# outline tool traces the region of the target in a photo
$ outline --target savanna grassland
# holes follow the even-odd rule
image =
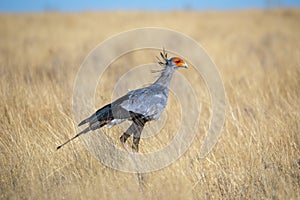
[[[187,11],[162,13],[158,12],[106,12],[14,14],[0,14],[0,195],[0,199],[300,199],[300,16],[300,10],[277,10],[259,11],[252,11],[204,12],[200,13]],[[143,175],[143,185],[138,180],[136,174],[120,172],[103,165],[85,148],[81,140],[76,140],[57,152],[56,147],[78,131],[73,117],[72,104],[73,86],[78,70],[86,55],[98,44],[113,35],[126,30],[145,26],[169,28],[187,34],[203,46],[219,68],[226,92],[226,118],[220,139],[211,153],[205,159],[199,159],[198,155],[211,115],[211,105],[209,93],[203,80],[193,77],[193,67],[180,71],[190,82],[197,92],[197,97],[201,100],[202,108],[200,123],[196,136],[187,152],[178,160],[168,167]],[[169,140],[173,137],[171,133],[178,127],[178,99],[171,95],[165,112],[175,120],[168,119],[162,131],[151,138],[141,141],[141,152],[152,151],[163,146],[164,138]],[[115,66],[115,71],[108,71],[101,84],[101,97],[96,102],[97,108],[109,102],[113,84],[122,75]],[[114,65],[130,67],[137,63],[153,61],[158,52],[144,51],[118,61]],[[104,128],[105,132],[117,146],[121,132],[115,128],[108,130]],[[156,124],[152,121],[148,127]]]

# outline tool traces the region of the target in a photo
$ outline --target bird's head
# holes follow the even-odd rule
[[[181,68],[186,68],[189,66],[179,57],[172,57],[172,58],[168,60],[167,64],[176,68],[176,69]]]
[[[165,49],[162,50],[164,51],[160,53],[160,54],[162,58],[165,62],[163,62],[159,60],[159,64],[164,66],[173,67],[175,69],[184,68],[188,68],[188,66],[184,61],[182,58],[178,57],[173,57],[169,59],[168,60],[167,53],[166,54]]]

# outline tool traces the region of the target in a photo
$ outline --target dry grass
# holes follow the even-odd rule
[[[274,11],[255,11],[212,13],[180,12],[164,13],[92,13],[66,14],[56,13],[12,15],[14,14],[0,14],[0,96],[1,100],[0,109],[1,116],[0,121],[0,199],[7,199],[125,199],[216,199],[220,198],[235,199],[300,199],[299,161],[300,155],[300,10],[276,10]],[[145,184],[141,191],[135,174],[128,174],[113,170],[102,165],[87,151],[79,140],[70,144],[60,151],[55,151],[55,147],[76,132],[75,123],[72,118],[72,88],[78,68],[86,55],[95,45],[112,35],[128,29],[146,26],[157,26],[170,28],[188,34],[202,44],[219,67],[227,93],[227,111],[225,124],[220,141],[211,154],[206,159],[198,159],[197,154],[207,126],[210,113],[210,102],[208,93],[202,80],[197,80],[187,71],[181,71],[198,88],[203,108],[199,132],[188,151],[176,162],[170,166],[159,171],[145,174]],[[142,152],[156,149],[155,142],[146,140],[141,143]],[[176,98],[171,98],[166,113],[172,113],[177,104]],[[168,134],[176,124],[169,121],[161,135]],[[141,53],[143,60],[153,60],[154,53],[147,54]],[[117,140],[120,134],[109,131],[111,139]],[[117,81],[118,76],[117,72],[107,73]],[[104,89],[109,95],[112,89],[108,87]],[[123,61],[130,67],[131,62]]]

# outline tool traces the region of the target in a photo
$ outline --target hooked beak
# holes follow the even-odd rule
[[[185,62],[182,67],[187,68],[188,68],[188,66]]]
[[[188,65],[184,62],[182,62],[179,66],[184,68],[188,68]]]

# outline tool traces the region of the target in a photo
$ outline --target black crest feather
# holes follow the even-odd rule
[[[164,47],[162,52],[160,52],[160,55],[163,60],[163,61],[159,59],[161,58],[156,57],[158,61],[158,65],[159,64],[163,66],[167,64],[168,60],[168,56],[165,49]]]

